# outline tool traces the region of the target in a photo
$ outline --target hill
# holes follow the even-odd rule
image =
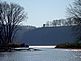
[[[72,27],[69,26],[62,26],[62,27],[41,27],[41,28],[30,28],[28,29],[28,28],[24,28],[23,26],[21,31],[21,30],[17,32],[16,40],[20,42],[27,43],[28,45],[57,45],[57,44],[66,43],[66,42],[70,42],[70,43],[72,42],[75,41],[76,37],[73,35],[73,33],[71,29]],[[25,26],[26,27],[26,26]],[[30,30],[29,30],[30,29]]]

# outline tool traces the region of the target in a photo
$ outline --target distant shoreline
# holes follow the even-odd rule
[[[56,46],[55,45],[53,46],[54,45],[50,46],[49,45],[47,46],[29,46],[29,48],[55,48]]]
[[[81,49],[81,44],[79,43],[66,43],[57,45],[56,46],[55,48],[59,48],[66,49]]]

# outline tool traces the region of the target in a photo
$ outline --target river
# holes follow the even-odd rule
[[[74,49],[61,49],[47,48],[40,48],[40,51],[30,51],[24,50],[20,51],[6,52],[0,52],[0,61],[81,61],[81,50],[79,49],[80,50]]]

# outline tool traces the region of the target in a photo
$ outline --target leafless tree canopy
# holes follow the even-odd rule
[[[19,5],[12,3],[8,4],[10,3],[4,2],[0,2],[0,43],[5,43],[3,44],[7,43],[11,43],[13,40],[13,38],[17,30],[18,30],[17,25],[24,20],[26,16],[24,12],[24,8]]]
[[[81,25],[81,0],[74,0],[73,4],[71,5],[69,6],[71,7],[68,7],[67,11],[69,14],[69,16],[75,19],[76,19],[77,25]]]
[[[44,23],[44,27],[52,27],[65,26],[72,26],[77,24],[73,21],[75,19],[71,18],[67,18],[65,19],[61,19],[57,20],[47,21],[45,25]]]
[[[78,35],[78,39],[81,40],[81,0],[74,0],[73,4],[70,5],[67,10],[69,17],[71,17],[75,20],[72,20],[77,24],[76,28],[74,28],[76,35]]]

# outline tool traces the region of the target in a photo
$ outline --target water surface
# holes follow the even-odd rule
[[[0,55],[0,61],[81,61],[81,51],[76,51],[78,50],[74,51],[69,49],[59,49],[45,48],[41,48],[41,51],[28,51],[24,50],[22,51],[8,52],[1,52]]]

